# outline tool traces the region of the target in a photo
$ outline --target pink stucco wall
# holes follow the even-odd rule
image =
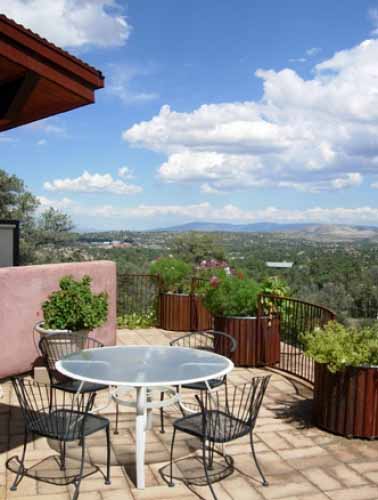
[[[93,261],[88,262],[0,268],[0,379],[30,370],[39,353],[35,344],[39,339],[38,335],[33,336],[33,327],[36,322],[43,319],[41,305],[51,292],[58,289],[58,282],[62,276],[69,275],[79,278],[87,274],[92,277],[92,289],[96,292],[107,291],[109,298],[109,311],[107,323],[90,334],[107,345],[113,345],[116,341],[116,268],[115,263],[108,261]]]

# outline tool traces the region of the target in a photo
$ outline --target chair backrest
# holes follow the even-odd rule
[[[263,399],[265,393],[271,377],[271,375],[260,377],[253,377],[251,381],[247,383],[233,386],[229,384],[223,386],[219,389],[211,391],[203,391],[196,397],[202,410],[204,431],[208,435],[217,435],[222,434],[225,442],[233,440],[248,429],[251,430],[254,428]]]
[[[40,350],[42,354],[49,373],[50,379],[53,383],[61,382],[68,379],[55,369],[56,362],[68,355],[85,349],[96,348],[100,348],[104,346],[102,343],[97,340],[90,337],[84,336],[80,333],[74,333],[63,332],[61,333],[53,333],[41,338],[39,345]]]
[[[237,347],[237,342],[235,338],[224,332],[212,330],[204,331],[192,332],[177,338],[170,342],[170,346],[192,347],[191,348],[206,350],[213,352],[218,352],[225,356],[230,357],[232,353],[236,351]]]
[[[93,404],[94,394],[72,394],[56,389],[50,385],[38,383],[32,380],[15,377],[12,382],[19,404],[23,414],[27,431],[35,433],[44,436],[56,437],[58,439],[74,439],[80,436],[82,432],[85,418]]]

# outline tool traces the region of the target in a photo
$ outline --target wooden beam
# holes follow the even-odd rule
[[[29,70],[23,77],[11,82],[7,82],[0,87],[0,119],[7,120],[16,120],[31,96],[39,80],[39,76]]]

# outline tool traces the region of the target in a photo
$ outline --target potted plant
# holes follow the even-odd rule
[[[160,282],[159,309],[159,313],[160,327],[167,330],[178,331],[189,331],[191,327],[191,282],[190,278],[192,270],[191,266],[182,260],[171,257],[162,257],[152,262],[150,266],[150,273],[158,275]]]
[[[331,321],[324,327],[302,335],[305,354],[315,360],[314,399],[313,411],[315,423],[320,427],[332,432],[349,437],[378,438],[378,327],[348,328],[335,321]]]
[[[103,292],[95,295],[91,290],[91,277],[85,276],[80,280],[76,280],[71,276],[64,276],[59,283],[60,289],[51,293],[47,300],[42,305],[44,320],[36,325],[36,329],[41,336],[59,332],[72,332],[77,333],[83,337],[87,337],[89,331],[102,325],[107,320],[108,307],[107,294]]]
[[[279,317],[274,315],[258,315],[258,298],[263,289],[259,283],[250,278],[246,278],[240,273],[230,273],[221,270],[210,278],[202,290],[203,301],[204,305],[214,316],[214,329],[225,332],[235,337],[238,343],[238,347],[232,358],[233,362],[238,366],[253,366],[272,365],[279,362],[280,346]]]

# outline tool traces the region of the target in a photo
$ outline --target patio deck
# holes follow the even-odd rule
[[[262,487],[251,456],[248,437],[239,440],[226,447],[235,460],[235,473],[214,486],[220,500],[271,500],[275,499],[296,500],[378,500],[378,441],[348,440],[322,431],[311,426],[311,391],[302,385],[287,378],[280,374],[274,373],[258,419],[255,435],[258,457],[270,483],[269,487]],[[146,490],[136,490],[132,480],[135,436],[133,427],[134,419],[130,409],[121,410],[119,435],[112,435],[112,485],[106,486],[98,473],[82,481],[80,500],[166,500],[178,497],[182,500],[201,498],[212,499],[208,487],[188,487],[178,481],[175,488],[168,488],[160,473],[168,464],[171,435],[170,419],[178,415],[177,409],[169,408],[166,413],[166,434],[160,434],[159,419],[156,413],[153,430],[147,432],[146,459]],[[24,478],[16,492],[8,491],[15,475],[6,470],[5,464],[8,458],[20,453],[23,439],[23,428],[22,417],[10,384],[6,383],[2,385],[4,396],[0,401],[0,499],[38,500],[69,500],[73,491],[71,486],[56,486]],[[133,331],[119,330],[118,335],[118,344],[166,344],[178,334],[154,329]],[[37,439],[28,446],[27,465],[43,460],[53,452],[53,444],[44,439]],[[99,465],[105,465],[105,437],[100,433],[88,439],[89,458]],[[190,455],[196,448],[195,439],[178,434],[175,450],[175,459]],[[252,375],[267,371],[253,369],[235,369],[229,377],[230,383],[247,382]],[[74,458],[79,450],[76,443],[68,448],[68,458]],[[114,422],[114,407],[110,407],[103,413]],[[99,394],[97,402],[106,401],[106,394]]]

